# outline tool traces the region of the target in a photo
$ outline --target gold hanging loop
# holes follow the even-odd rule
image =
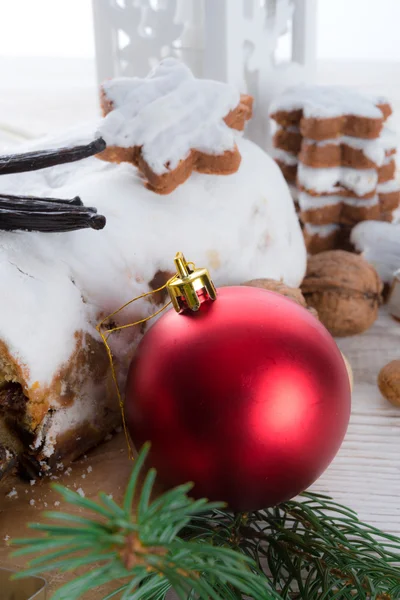
[[[123,399],[120,390],[112,353],[108,340],[109,337],[112,333],[142,324],[157,316],[171,305],[171,300],[155,312],[144,318],[134,322],[104,330],[104,325],[111,319],[120,313],[121,311],[134,302],[162,291],[167,288],[168,283],[174,279],[175,276],[164,285],[154,290],[142,294],[132,299],[106,317],[101,320],[96,327],[106,349],[110,365],[112,377],[116,391],[121,413],[123,428],[128,448],[129,459],[134,460],[134,454],[126,422]]]
[[[216,300],[217,292],[207,269],[203,268],[197,269],[193,262],[187,262],[183,254],[179,251],[175,257],[174,261],[177,273],[162,286],[154,290],[142,294],[132,299],[100,321],[96,328],[105,346],[110,364],[112,377],[116,391],[121,412],[123,428],[128,448],[129,457],[133,460],[134,454],[126,422],[124,410],[124,402],[121,394],[111,349],[108,340],[112,333],[142,324],[157,316],[165,310],[172,304],[177,313],[189,309],[197,312],[203,300]],[[169,292],[170,300],[158,310],[146,317],[131,323],[114,327],[109,329],[105,329],[105,324],[134,302],[160,292],[165,289]]]

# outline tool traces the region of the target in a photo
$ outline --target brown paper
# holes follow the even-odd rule
[[[46,582],[43,578],[37,577],[29,577],[19,580],[11,580],[11,576],[15,573],[13,571],[0,568],[0,594],[1,600],[46,600]]]

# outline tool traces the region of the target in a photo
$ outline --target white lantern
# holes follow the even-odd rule
[[[153,65],[166,55],[180,57],[192,70],[196,76],[215,79],[231,83],[254,96],[256,109],[255,115],[247,129],[247,136],[264,148],[270,147],[270,133],[268,111],[270,100],[288,86],[311,80],[314,74],[315,60],[316,0],[93,0],[98,78],[100,82],[107,78],[121,76],[145,76]],[[283,58],[281,48],[286,45],[286,54]]]

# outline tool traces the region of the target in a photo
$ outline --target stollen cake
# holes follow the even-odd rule
[[[120,412],[105,350],[95,328],[99,321],[132,298],[162,285],[172,274],[175,252],[181,250],[199,266],[208,266],[217,285],[239,284],[250,279],[270,277],[297,288],[303,278],[306,264],[305,246],[288,187],[278,167],[265,152],[235,132],[235,146],[242,157],[236,173],[222,176],[193,172],[184,184],[164,196],[149,190],[138,168],[129,162],[115,163],[92,157],[77,163],[57,166],[40,171],[0,176],[0,193],[31,194],[69,198],[79,195],[87,206],[96,206],[108,221],[103,231],[86,230],[64,233],[0,232],[0,377],[0,476],[15,466],[32,477],[61,467],[97,443],[120,423]],[[110,339],[121,388],[136,345],[150,324],[114,334]],[[133,304],[119,315],[117,323],[110,322],[110,327],[138,320],[152,313],[165,302],[165,297],[159,294]],[[95,124],[43,142],[31,148],[75,145],[94,138],[100,124]]]

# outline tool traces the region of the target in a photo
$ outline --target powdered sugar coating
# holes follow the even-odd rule
[[[315,225],[308,223],[304,224],[304,229],[308,234],[323,237],[327,237],[336,231],[341,227],[336,224],[320,225]]]
[[[395,192],[400,191],[400,183],[395,179],[393,179],[383,183],[379,183],[377,186],[377,191],[379,194],[383,194]]]
[[[382,165],[388,165],[393,162],[395,162],[395,157],[392,155],[388,155],[390,156],[385,156],[384,160],[383,161]]]
[[[318,193],[329,193],[333,194],[338,193],[340,185],[353,192],[358,196],[363,196],[375,190],[378,179],[378,175],[376,169],[355,169],[344,167],[318,168],[309,167],[299,162],[297,175],[299,184],[307,190],[312,190]]]
[[[398,133],[392,130],[388,127],[383,127],[382,131],[378,139],[381,146],[386,150],[395,150],[397,147],[400,141]]]
[[[344,136],[343,136],[335,138],[318,141],[307,138],[303,138],[303,142],[308,145],[314,145],[318,147],[323,147],[329,145],[337,145],[341,144]]]
[[[335,205],[342,203],[343,199],[341,196],[335,195],[317,196],[313,196],[303,191],[300,191],[298,197],[298,201],[300,208],[304,211],[317,209]]]
[[[95,398],[86,396],[83,392],[80,397],[76,398],[74,402],[71,406],[63,407],[58,407],[57,411],[45,418],[40,427],[40,431],[36,432],[37,438],[43,446],[42,451],[43,456],[48,457],[52,455],[57,444],[57,439],[60,433],[76,428],[83,422],[90,422],[93,418],[96,412],[96,405]]]
[[[274,148],[272,151],[272,155],[275,159],[280,161],[289,166],[294,166],[298,164],[298,159],[296,155],[284,150],[278,148]]]
[[[65,260],[59,252],[59,234],[48,234],[48,240],[43,234],[33,233],[13,233],[1,232],[0,245],[0,272],[2,281],[8,283],[0,288],[0,300],[2,308],[0,312],[0,337],[16,360],[29,371],[32,385],[36,381],[49,382],[49,372],[55,364],[61,366],[73,349],[73,339],[66,345],[65,340],[71,337],[71,331],[87,331],[89,327],[86,318],[86,310],[82,302],[81,293],[66,274],[64,263],[55,268],[54,259]]]
[[[300,85],[288,89],[275,100],[271,103],[270,114],[281,111],[290,112],[302,109],[304,118],[316,118],[321,119],[338,117],[348,115],[352,115],[374,119],[382,119],[382,112],[376,105],[387,103],[386,99],[380,96],[369,96],[347,87],[335,86],[326,86]]]
[[[366,208],[375,206],[379,204],[379,198],[377,195],[373,197],[366,199],[353,198],[349,197],[344,197],[343,200],[343,204],[350,206],[357,207],[364,207]]]
[[[216,81],[196,79],[186,65],[173,58],[168,58],[163,61],[145,78],[127,78],[113,79],[104,83],[103,88],[106,98],[112,102],[114,109],[104,119],[99,128],[99,133],[109,146],[116,146],[125,148],[142,147],[142,156],[153,172],[160,175],[176,168],[181,160],[186,159],[192,149],[211,155],[220,155],[227,151],[234,149],[237,134],[225,124],[224,117],[240,103],[240,93],[232,86]]]
[[[308,194],[305,192],[299,192],[298,200],[301,210],[305,211],[310,210],[315,210],[329,206],[341,204],[358,207],[369,207],[377,205],[379,202],[378,195],[368,199],[362,199],[346,197],[338,195],[315,196]]]
[[[399,268],[400,262],[400,224],[374,221],[366,221],[353,228],[351,235],[351,241],[354,245],[357,251],[361,252],[367,261],[373,264],[382,280],[388,284],[392,281],[394,272]]]

